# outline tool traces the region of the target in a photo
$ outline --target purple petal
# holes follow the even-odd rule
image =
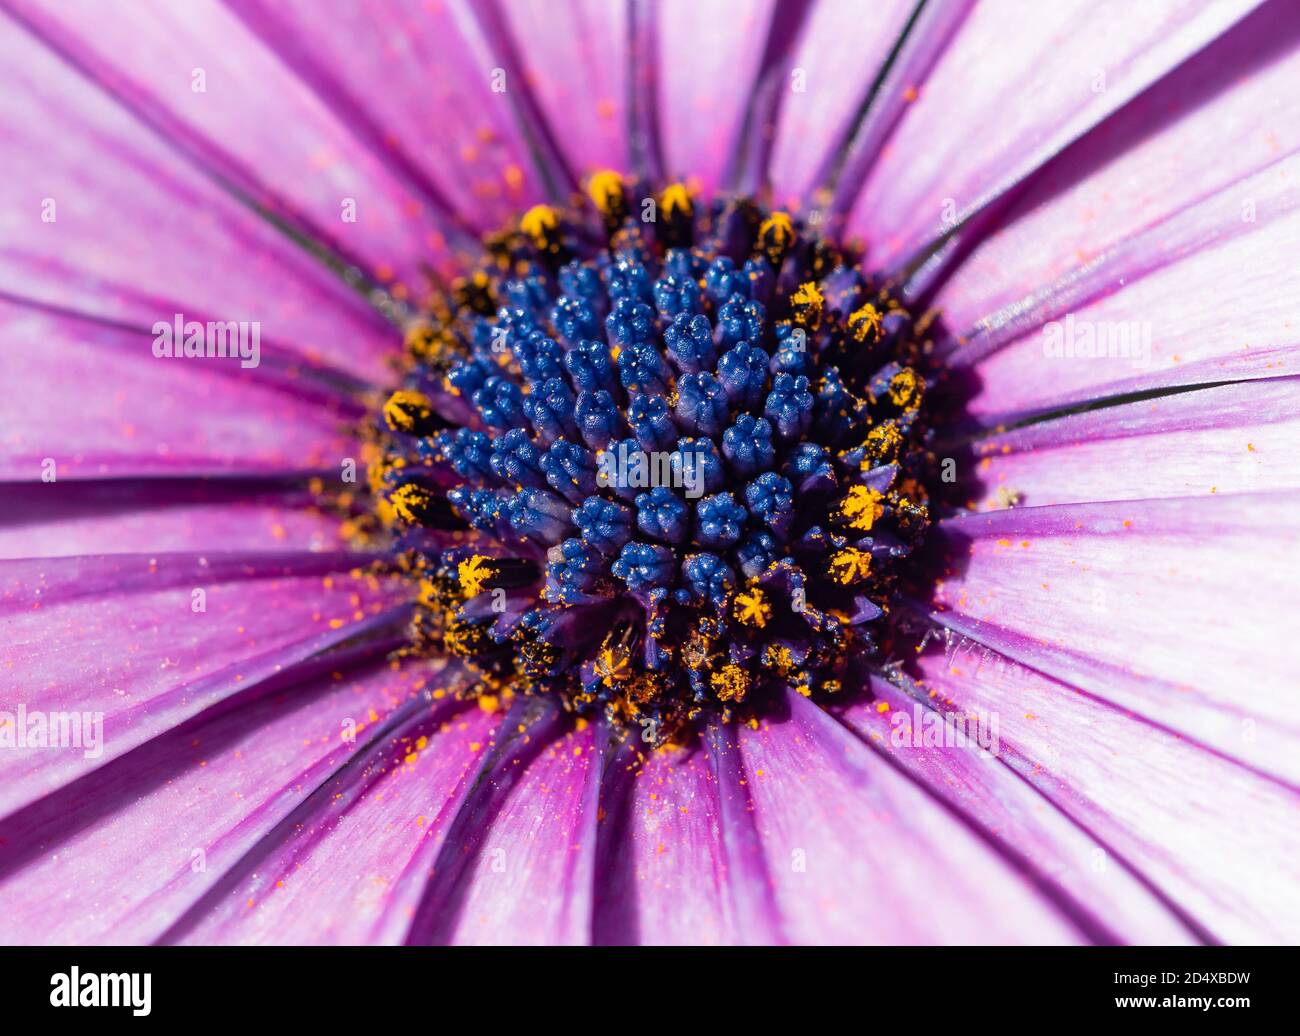
[[[810,701],[790,691],[788,719],[762,722],[757,730],[740,727],[740,745],[757,828],[786,933],[792,941],[818,943],[1050,943],[1079,941],[1084,935],[1008,862],[930,795]]]
[[[1300,493],[1275,492],[1017,508],[946,520],[938,527],[949,540],[950,572],[935,591],[942,624],[1041,671],[1262,770],[1295,779],[1300,773],[1292,690],[1296,673],[1294,646],[1279,631],[1279,617],[1292,607],[1294,576],[1282,561],[1298,548],[1294,512]],[[1259,735],[1242,736],[1246,719]]]
[[[1134,9],[1127,3],[1076,2],[1047,4],[1001,2],[976,5],[948,49],[920,88],[917,102],[906,112],[865,180],[848,224],[850,233],[865,236],[876,264],[893,268],[1014,185],[1231,26],[1255,4],[1248,2],[1207,3],[1156,2]]]
[[[1066,899],[1099,941],[1177,943],[1196,941],[1187,924],[1121,859],[1117,859],[1090,828],[1081,826],[1056,808],[1045,808],[1050,799],[1022,779],[1001,740],[1004,709],[1021,704],[1003,698],[998,712],[979,711],[961,699],[953,705],[946,696],[925,705],[887,682],[872,680],[873,699],[844,709],[839,718],[923,785],[948,802],[1009,852],[1022,855],[1054,897]],[[1041,781],[1045,791],[1053,789],[1060,776],[1053,769]],[[935,726],[935,707],[949,722],[943,729]]]
[[[593,941],[599,944],[710,945],[738,943],[741,935],[730,897],[729,868],[721,834],[722,820],[717,786],[707,754],[701,750],[663,749],[653,752],[642,762],[625,753],[606,766],[593,932]]]
[[[672,178],[693,178],[706,193],[717,189],[735,150],[751,89],[761,62],[769,27],[779,8],[778,0],[762,0],[737,6],[725,0],[663,0],[655,6],[658,19],[659,116],[667,175]]]
[[[199,165],[227,181],[244,196],[383,279],[395,291],[412,292],[425,286],[418,267],[427,262],[446,265],[445,235],[452,216],[444,198],[425,196],[381,160],[230,10],[212,0],[197,0],[182,7],[163,3],[140,3],[109,14],[100,6],[80,0],[54,8],[20,0],[14,5],[25,22]],[[191,86],[195,68],[203,70],[205,91],[195,94]],[[354,200],[356,221],[344,221],[345,198]]]
[[[209,706],[353,636],[406,597],[405,585],[387,585],[352,568],[365,561],[360,555],[251,553],[227,555],[111,555],[99,557],[0,561],[0,701],[10,713],[21,705],[31,712],[102,712],[104,739],[99,756],[29,747],[0,752],[0,814],[7,812],[111,760]]]
[[[203,480],[163,479],[148,481],[71,481],[8,486],[0,523],[0,558],[72,556],[99,553],[255,551],[270,545],[293,546],[314,551],[341,550],[347,546],[339,518],[321,511],[309,491],[284,489],[273,483],[233,479]]]
[[[581,173],[601,168],[626,169],[628,163],[627,114],[627,4],[611,4],[604,0],[514,0],[500,6],[523,64],[528,85],[554,131],[571,168]]]
[[[1243,229],[1248,198],[1265,211],[1276,192],[1260,197],[1241,185],[1279,159],[1300,149],[1300,92],[1295,87],[1299,73],[1300,23],[1289,3],[1268,3],[1108,119],[1040,172],[990,235],[963,262],[936,298],[950,328],[977,342],[986,334],[978,322],[1031,297],[1047,284],[1064,283],[1079,267],[1110,253],[1116,246],[1227,189],[1237,206],[1221,225],[1223,238]],[[1129,252],[1129,268],[1107,264],[1111,288],[1120,285],[1141,268],[1137,252]],[[1158,236],[1151,236],[1146,259],[1168,253]]]
[[[1009,496],[1030,506],[1098,501],[1300,489],[1300,468],[1295,463],[1295,451],[1300,442],[1300,378],[1292,377],[1223,385],[1094,410],[990,436],[976,443],[978,484],[968,503],[981,510],[1004,506]]]
[[[813,7],[807,23],[789,59],[789,70],[782,68],[784,94],[776,124],[770,172],[773,191],[778,203],[793,208],[801,201],[807,201],[819,175],[848,132],[860,107],[915,6],[907,0],[888,0],[873,4],[867,17],[859,0],[822,0]],[[794,72],[802,72],[802,79],[796,84]]]
[[[1152,724],[987,649],[978,641],[958,637],[923,654],[918,661],[926,690],[945,710],[998,716],[998,760],[1046,800],[1039,816],[1059,808],[1096,846],[1062,861],[1076,881],[1106,886],[1092,902],[1132,941],[1165,943],[1167,929],[1136,913],[1111,914],[1131,893],[1130,871],[1211,941],[1274,942],[1290,940],[1300,918],[1296,862],[1300,843],[1296,792],[1200,748],[1166,728],[1163,716]],[[1250,736],[1243,717],[1237,730],[1240,737]],[[1260,736],[1271,736],[1261,723]]]
[[[396,347],[396,334],[353,288],[218,185],[11,20],[0,21],[0,55],[11,81],[0,102],[0,135],[6,139],[7,173],[0,181],[0,277],[8,294],[147,330],[181,312],[188,320],[259,321],[262,343],[293,352],[300,360],[323,361],[362,378],[387,378],[386,359]]]
[[[0,377],[10,396],[0,416],[0,480],[48,481],[49,459],[56,479],[228,473],[297,472],[322,469],[340,473],[344,457],[359,458],[359,444],[344,432],[344,422],[357,414],[345,401],[300,393],[293,378],[267,368],[242,368],[238,359],[156,357],[151,334],[0,301],[0,333],[6,345],[0,353]]]
[[[438,676],[438,666],[420,662],[395,672],[385,663],[345,677],[335,671],[223,711],[217,710],[163,733],[108,766],[83,786],[64,789],[0,824],[0,942],[141,943],[156,940],[305,799],[365,749],[372,736],[406,708],[419,687]],[[81,890],[70,904],[65,895],[69,887]]]
[[[333,111],[340,113],[357,139],[425,193],[446,198],[469,225],[484,231],[545,194],[516,115],[516,95],[527,88],[513,79],[484,36],[472,6],[462,0],[435,3],[404,2],[385,5],[342,5],[323,18],[312,4],[267,3],[263,0],[233,0],[230,7]],[[507,75],[495,81],[505,89],[494,90],[494,74],[499,68]]]
[[[976,332],[953,350],[951,363],[977,364],[981,386],[968,408],[985,423],[1004,422],[1028,414],[1124,392],[1247,378],[1270,378],[1295,373],[1297,340],[1287,264],[1300,238],[1296,185],[1300,180],[1299,155],[1282,159],[1265,170],[1124,241],[1059,282],[981,322]]]
[[[600,803],[601,763],[595,727],[561,730],[553,737],[537,726],[529,732],[535,745],[521,744],[520,753],[503,756],[499,768],[486,773],[475,785],[501,793],[512,783],[509,793],[485,796],[462,807],[463,821],[460,831],[453,830],[442,856],[464,859],[465,865],[456,882],[437,885],[426,894],[440,899],[439,907],[446,913],[433,937],[439,942],[481,944],[576,945],[590,942],[596,832]]]
[[[167,940],[194,943],[353,944],[402,942],[430,879],[432,865],[486,755],[492,751],[502,715],[442,705],[397,717],[351,764],[315,787],[274,831],[226,872],[204,902],[168,933]]]

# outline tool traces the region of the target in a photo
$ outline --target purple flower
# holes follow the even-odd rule
[[[235,0],[117,8],[4,0],[0,278],[0,942],[1172,942],[1293,940],[1300,924],[1295,594],[1300,430],[1295,259],[1300,238],[1300,30],[1292,1],[1068,4],[784,2],[736,6],[692,0],[333,5]]]

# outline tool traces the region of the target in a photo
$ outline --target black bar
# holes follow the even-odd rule
[[[40,948],[0,947],[0,998],[6,1020],[83,1024],[160,1024],[265,1021],[341,1024],[403,1020],[409,1025],[464,1026],[471,1018],[550,1028],[564,1019],[593,1026],[607,1007],[609,1020],[635,1015],[698,1025],[701,1008],[733,1023],[750,1016],[773,1027],[778,1009],[831,1018],[842,1012],[861,1021],[889,1018],[905,1021],[1051,1019],[1065,1021],[1120,1015],[1206,1016],[1230,1025],[1232,1013],[1279,1012],[1291,1006],[1298,956],[1294,947],[1129,948],[936,948],[914,947],[820,948],[443,948],[143,947]],[[51,1001],[69,993],[74,966],[84,996],[121,990],[122,1006],[55,1006]],[[149,974],[148,1015],[137,1015],[127,989],[143,1002],[143,975]],[[139,975],[135,987],[85,976]]]

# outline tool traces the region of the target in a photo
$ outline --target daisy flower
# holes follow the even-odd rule
[[[1294,0],[1142,3],[884,0],[559,0],[69,2],[1,0],[0,232],[0,940],[13,943],[1175,943],[1288,941],[1300,926],[1296,581],[1300,426],[1295,255],[1300,238],[1300,10]]]

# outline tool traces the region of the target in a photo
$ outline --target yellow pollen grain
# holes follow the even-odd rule
[[[863,343],[870,337],[878,336],[882,328],[882,316],[878,309],[871,303],[867,303],[852,313],[847,323],[856,342]]]
[[[527,211],[520,220],[520,227],[523,232],[535,241],[544,242],[558,227],[558,215],[553,207],[545,205],[536,205]]]
[[[413,484],[409,483],[398,488],[388,499],[398,517],[409,524],[419,524],[419,510],[428,503],[431,498],[427,491]]]
[[[624,198],[624,180],[616,171],[604,170],[591,175],[588,186],[588,194],[596,208],[604,215],[609,215],[622,205]]]
[[[711,676],[710,682],[719,700],[742,702],[749,688],[750,682],[749,674],[742,668],[734,663],[728,663]]]
[[[871,554],[852,547],[845,547],[832,556],[829,565],[829,574],[844,586],[867,579],[870,574]]]
[[[883,494],[864,485],[855,485],[850,489],[848,494],[839,504],[840,511],[852,528],[863,531],[870,531],[874,522],[883,514]]]
[[[499,567],[494,564],[492,559],[484,555],[476,554],[458,564],[458,577],[463,595],[467,598],[477,597],[483,590],[485,582],[499,574]]]
[[[433,415],[429,399],[419,392],[407,390],[399,390],[392,393],[383,408],[383,415],[389,427],[394,431],[410,433],[414,430],[418,421],[426,421]]]
[[[676,183],[667,187],[661,196],[660,205],[666,217],[673,217],[679,214],[688,218],[693,215],[693,203],[689,193],[684,185],[680,183]]]
[[[756,587],[748,591],[735,595],[733,607],[736,620],[744,624],[755,626],[761,629],[765,627],[771,616],[771,606],[766,601],[761,589]]]

